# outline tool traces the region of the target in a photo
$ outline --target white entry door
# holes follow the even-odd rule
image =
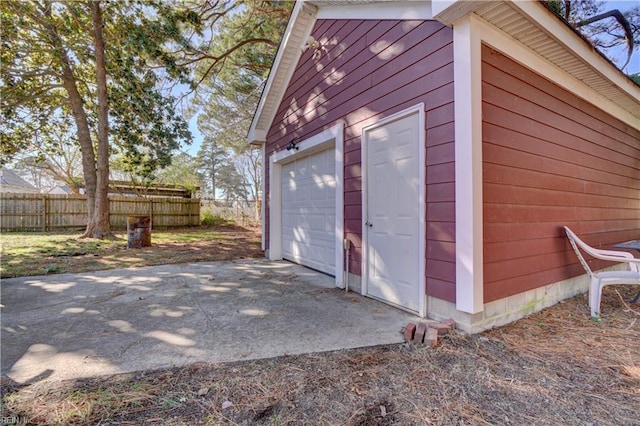
[[[421,266],[425,261],[423,248],[425,236],[422,231],[421,220],[423,213],[422,178],[421,168],[425,166],[421,161],[421,117],[418,111],[409,115],[380,125],[374,125],[364,131],[366,147],[366,204],[366,213],[364,230],[366,234],[367,290],[368,295],[416,312],[420,312],[423,287],[421,275],[424,270]]]
[[[336,258],[335,245],[336,221],[336,189],[335,156],[334,149],[327,149],[282,165],[282,179],[281,183],[282,205],[282,254],[284,258],[335,276]]]

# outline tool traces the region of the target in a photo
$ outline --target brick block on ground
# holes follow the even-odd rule
[[[438,332],[439,331],[434,328],[429,327],[426,331],[426,333],[424,339],[424,344],[431,347],[436,347],[438,344]]]
[[[456,329],[457,325],[455,320],[451,318],[447,319],[448,320],[443,321],[443,324],[445,324],[449,326],[451,330],[452,330]]]
[[[414,335],[416,330],[416,324],[412,323],[408,323],[404,328],[403,330],[403,334],[405,341],[410,342],[414,339]]]
[[[432,329],[436,330],[439,335],[447,334],[451,329],[451,328],[448,324],[442,323],[431,323],[427,326],[431,329]]]
[[[423,344],[425,334],[427,330],[427,325],[423,323],[418,323],[417,325],[412,343],[419,345]]]

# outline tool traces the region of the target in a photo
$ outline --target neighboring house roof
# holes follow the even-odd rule
[[[50,194],[73,194],[73,192],[71,188],[67,185],[58,185],[47,192]]]
[[[260,143],[264,142],[305,45],[317,19],[336,17],[344,19],[435,19],[451,27],[456,21],[471,13],[530,49],[534,53],[575,80],[566,84],[588,88],[611,113],[627,124],[640,129],[640,88],[608,61],[586,40],[540,2],[530,1],[494,1],[490,2],[451,0],[440,0],[429,2],[395,2],[368,0],[307,0],[296,3],[250,128],[248,138],[249,143]]]
[[[23,179],[16,173],[12,170],[2,168],[0,171],[0,192],[39,192],[37,188],[33,185]]]

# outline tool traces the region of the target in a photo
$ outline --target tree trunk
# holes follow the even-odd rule
[[[89,224],[94,213],[97,178],[96,173],[96,164],[88,119],[84,107],[82,97],[77,87],[77,80],[72,70],[70,60],[63,43],[55,28],[51,23],[51,4],[40,5],[40,9],[46,19],[41,19],[40,22],[47,30],[48,35],[55,50],[57,58],[60,62],[63,86],[68,95],[68,100],[76,126],[76,132],[81,149],[82,159],[82,165],[85,184],[85,189],[87,200],[88,218]],[[36,20],[40,17],[35,16]]]
[[[109,202],[108,197],[109,175],[109,149],[108,134],[109,130],[108,119],[108,102],[105,57],[105,47],[103,35],[103,21],[99,1],[90,1],[93,21],[97,87],[98,111],[98,124],[97,131],[98,135],[96,184],[95,203],[93,214],[87,227],[86,235],[95,238],[103,238],[111,236],[109,217]]]
[[[85,192],[87,199],[88,220],[90,223],[94,213],[97,178],[96,173],[96,164],[93,145],[87,116],[84,110],[82,98],[77,88],[76,83],[70,68],[65,66],[63,82],[65,88],[69,96],[69,101],[77,128],[77,134],[79,143],[81,147],[83,176],[84,176]]]

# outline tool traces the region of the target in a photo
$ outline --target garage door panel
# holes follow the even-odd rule
[[[335,275],[335,160],[332,148],[324,151],[301,158],[291,163],[283,164],[282,195],[282,242],[284,258]]]

